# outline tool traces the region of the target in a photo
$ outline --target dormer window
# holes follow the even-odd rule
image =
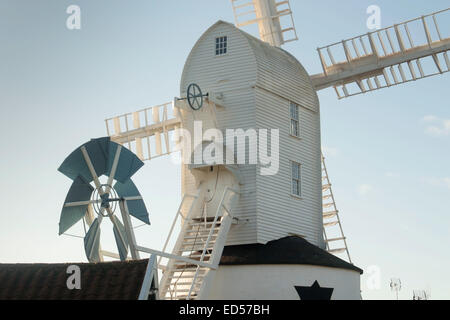
[[[224,37],[220,37],[216,38],[216,56],[218,56],[223,55],[227,53],[227,36],[222,36]]]

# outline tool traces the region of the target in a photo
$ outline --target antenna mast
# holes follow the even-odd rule
[[[400,291],[402,287],[401,280],[399,279],[391,279],[390,285],[391,291],[395,291],[396,293],[396,298],[398,301],[398,297],[399,291]]]

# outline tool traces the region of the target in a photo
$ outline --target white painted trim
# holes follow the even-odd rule
[[[295,195],[293,194],[289,195],[293,198],[297,200],[303,200],[305,199],[301,196]]]
[[[128,201],[143,200],[142,196],[137,196],[133,197],[124,197],[123,200]]]
[[[104,194],[98,177],[94,167],[92,163],[86,148],[85,146],[82,146],[81,149],[83,156],[90,172],[93,178],[95,184],[98,190],[98,192],[102,195]]]
[[[135,235],[127,204],[127,202],[125,201],[120,201],[120,204],[119,204],[121,211],[122,218],[125,229],[127,235],[129,248],[130,248],[130,252],[133,259],[134,260],[140,260],[140,256],[139,253],[136,248],[137,244]]]
[[[83,206],[96,203],[101,203],[101,200],[91,200],[87,201],[83,201],[67,203],[63,206],[66,207],[72,207]]]
[[[110,194],[108,193],[110,192],[112,187],[112,183],[114,180],[114,179],[117,169],[120,157],[121,149],[122,151],[122,146],[120,145],[118,145],[113,162],[111,172],[108,178],[106,190],[106,193]]]
[[[181,261],[204,267],[211,269],[216,269],[217,267],[213,265],[196,260],[191,259],[176,255],[167,253],[160,251],[147,248],[143,247],[137,246],[137,250],[144,253],[153,254],[177,261]]]
[[[119,254],[114,253],[107,251],[103,250],[99,253],[105,257],[107,257],[115,259],[120,260],[120,258]]]
[[[138,300],[148,300],[149,295],[150,293],[152,281],[154,280],[156,287],[158,284],[158,279],[157,277],[158,271],[156,267],[156,255],[151,255],[151,256],[148,262],[146,271],[145,275],[138,298]],[[158,298],[159,294],[154,295]]]
[[[215,40],[214,45],[214,56],[218,58],[221,57],[228,56],[229,54],[229,41],[230,37],[227,33],[227,35],[219,35],[213,40]],[[224,38],[222,37],[226,37],[226,52],[221,54],[217,54],[216,51],[218,50],[216,46],[217,42],[217,39]]]

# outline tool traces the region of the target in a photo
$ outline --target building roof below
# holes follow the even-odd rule
[[[0,300],[137,300],[141,289],[147,266],[148,260],[140,260],[142,261],[124,262],[118,262],[91,264],[0,264]],[[80,267],[81,277],[81,290],[69,290],[67,286],[67,280],[72,275],[67,273],[68,267],[72,265],[76,265]]]

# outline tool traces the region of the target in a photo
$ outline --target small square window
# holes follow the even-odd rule
[[[216,55],[223,55],[227,53],[227,36],[222,36],[224,37],[220,37],[216,38]]]
[[[295,162],[291,162],[292,173],[291,174],[292,195],[296,196],[301,197],[301,170],[301,166],[300,164]]]
[[[290,117],[291,121],[290,132],[291,135],[296,137],[300,137],[300,133],[299,114],[299,107],[298,105],[294,103],[290,103]]]

